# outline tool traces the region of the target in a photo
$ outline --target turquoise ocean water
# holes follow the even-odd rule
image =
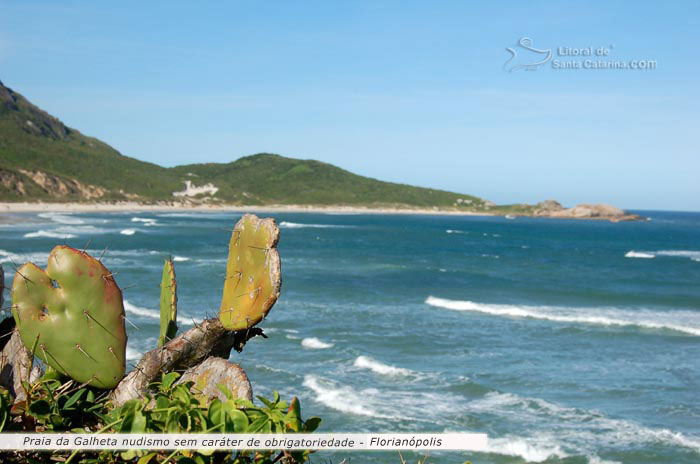
[[[490,453],[432,453],[429,463],[462,463],[466,458],[476,463],[700,463],[700,213],[643,212],[651,221],[631,223],[493,217],[273,214],[281,226],[282,296],[262,326],[270,338],[252,340],[243,353],[231,356],[249,373],[255,393],[266,395],[277,389],[283,397],[300,396],[304,415],[322,416],[322,431],[413,432],[468,431],[489,433]],[[0,226],[0,257],[11,283],[13,262],[30,260],[43,267],[51,247],[63,242],[99,255],[107,246],[104,261],[124,290],[127,315],[141,330],[129,328],[128,357],[135,362],[141,353],[155,346],[158,329],[159,280],[164,256],[173,254],[178,278],[180,323],[185,330],[195,320],[216,314],[220,302],[229,234],[240,213],[145,213],[100,214],[21,214],[19,224]],[[400,462],[396,453],[337,453],[316,455],[313,461],[395,463]]]

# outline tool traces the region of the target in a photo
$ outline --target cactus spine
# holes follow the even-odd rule
[[[175,337],[177,330],[177,287],[173,260],[169,257],[164,264],[161,283],[160,310],[160,333],[158,341],[158,347],[162,347],[166,343]]]
[[[114,388],[124,375],[126,340],[122,294],[111,273],[102,263],[85,252],[66,246],[56,246],[50,254],[46,271],[31,263],[26,263],[18,269],[12,285],[12,312],[23,343],[35,355],[57,371],[79,382],[102,388]]]
[[[235,331],[249,328],[260,322],[268,313],[279,296],[281,284],[281,269],[278,251],[276,247],[279,239],[279,229],[272,218],[260,219],[256,215],[246,214],[238,221],[231,235],[222,302],[219,313],[219,318],[224,328]]]

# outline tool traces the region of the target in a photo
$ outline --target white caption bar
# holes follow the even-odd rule
[[[396,434],[389,433],[373,434],[346,433],[302,434],[102,434],[2,433],[0,437],[0,450],[109,450],[142,449],[154,450],[197,449],[274,449],[301,450],[305,449],[322,450],[455,450],[482,451],[487,449],[487,435],[478,433]]]

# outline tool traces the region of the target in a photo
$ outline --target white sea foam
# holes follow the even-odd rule
[[[176,255],[174,256],[173,257],[173,261],[178,262],[183,262],[188,261],[192,258],[182,256],[178,256]]]
[[[700,439],[666,429],[654,429],[631,421],[610,418],[594,410],[587,410],[562,406],[539,398],[529,398],[510,393],[490,392],[483,397],[467,403],[467,409],[472,413],[493,415],[502,418],[522,430],[529,430],[531,435],[527,437],[490,437],[489,443],[491,452],[520,456],[529,461],[541,462],[551,455],[561,457],[572,454],[581,454],[589,456],[589,461],[600,448],[644,445],[661,443],[670,446],[679,447],[700,451]]]
[[[596,455],[588,456],[589,464],[623,464],[622,462],[618,461],[605,460]]]
[[[295,223],[293,222],[283,221],[279,224],[281,228],[344,228],[355,227],[353,226],[340,225],[320,224]]]
[[[632,250],[629,250],[624,256],[627,258],[634,258],[651,259],[656,257],[653,253],[640,252]]]
[[[128,313],[147,318],[160,320],[160,312],[152,309],[140,307],[135,305],[126,300],[123,301],[125,311]]]
[[[567,455],[558,444],[542,443],[532,443],[533,440],[526,438],[514,436],[507,436],[500,438],[489,438],[487,452],[505,455],[522,457],[526,462],[541,462],[546,460],[551,457],[565,458]]]
[[[178,315],[178,321],[177,321],[179,325],[192,326],[196,324],[201,324],[203,321],[203,319],[184,314],[182,315]]]
[[[700,260],[700,251],[692,250],[660,250],[655,252],[657,256],[678,257],[685,258],[689,258],[695,260]]]
[[[407,376],[413,374],[413,372],[407,369],[397,367],[385,364],[366,356],[358,356],[355,360],[353,365],[359,368],[368,369],[378,374],[390,376]]]
[[[529,318],[556,322],[573,323],[608,326],[635,326],[645,329],[670,330],[700,337],[700,316],[697,312],[685,311],[677,311],[657,312],[640,309],[636,310],[625,310],[614,308],[576,308],[541,306],[525,306],[486,304],[469,301],[451,300],[429,296],[424,303],[431,306],[460,311],[476,312],[504,317]]]
[[[303,347],[311,349],[327,349],[332,347],[335,345],[332,343],[328,343],[314,337],[309,338],[304,338],[301,343]]]
[[[319,402],[330,408],[346,413],[364,416],[375,417],[384,417],[365,403],[369,397],[367,391],[361,392],[356,389],[349,387],[341,387],[329,382],[325,382],[316,376],[310,375],[306,375],[303,382],[303,386],[308,388],[316,394],[315,399]]]
[[[4,263],[8,262],[17,264],[18,266],[28,261],[35,263],[35,264],[46,263],[48,259],[48,252],[15,253],[5,250],[0,249],[0,263]]]
[[[134,349],[127,345],[126,350],[126,359],[129,360],[138,360],[142,358],[143,353]]]
[[[380,390],[376,388],[358,388],[357,386],[340,384],[336,381],[309,374],[304,377],[303,386],[309,389],[315,393],[314,400],[332,409],[350,414],[385,419],[409,421],[413,424],[417,422],[434,422],[437,416],[452,416],[467,413],[463,397],[447,393],[406,391],[402,390]]]
[[[646,258],[648,259],[658,257],[687,258],[696,261],[700,261],[700,251],[694,250],[667,250],[645,251],[630,250],[624,256],[628,258]]]
[[[159,222],[155,219],[149,218],[145,218],[133,217],[132,219],[131,217],[131,222],[139,222],[146,226],[152,226],[157,224]]]
[[[468,232],[460,230],[447,229],[446,232],[448,234],[465,234]]]
[[[35,232],[25,233],[23,238],[42,238],[40,237],[52,238],[67,239],[74,238],[77,236],[71,233],[61,232],[57,230],[40,230]]]
[[[45,219],[49,219],[54,222],[62,224],[74,225],[86,223],[82,219],[63,213],[41,213],[37,216]]]
[[[124,229],[120,231],[120,234],[130,236],[135,234],[137,230],[133,229]]]

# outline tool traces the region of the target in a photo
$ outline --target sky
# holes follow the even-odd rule
[[[125,155],[167,166],[205,162],[228,162],[259,151],[324,161],[373,178],[472,194],[500,203],[532,203],[551,198],[568,205],[601,202],[632,209],[700,210],[699,92],[700,2],[601,1],[581,2],[496,1],[492,2],[408,1],[67,2],[3,0],[0,22],[0,80],[70,126],[108,143]],[[610,62],[647,69],[593,69],[594,64]]]

